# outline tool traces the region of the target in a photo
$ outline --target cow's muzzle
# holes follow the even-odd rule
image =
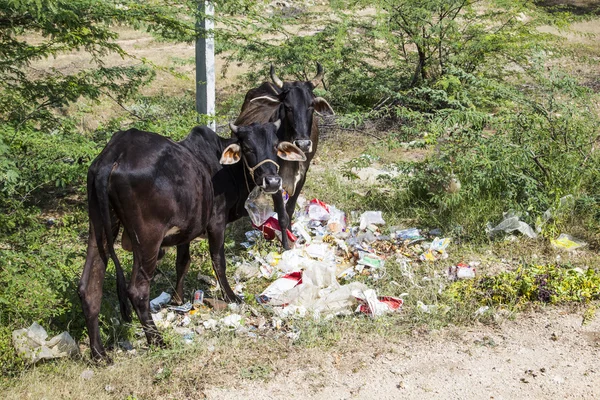
[[[269,176],[263,177],[263,183],[261,186],[262,191],[267,194],[274,194],[281,190],[282,188],[282,178],[276,175],[274,176]]]
[[[310,140],[297,140],[293,143],[305,153],[309,153],[312,152],[312,141]]]

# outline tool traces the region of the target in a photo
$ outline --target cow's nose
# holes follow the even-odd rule
[[[282,185],[282,181],[281,177],[277,176],[268,176],[264,178],[263,183],[263,191],[266,193],[271,194],[275,193],[281,189]]]
[[[312,141],[310,140],[297,140],[293,143],[304,152],[307,153],[311,152],[312,148]]]

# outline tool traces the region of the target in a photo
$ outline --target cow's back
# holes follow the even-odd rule
[[[117,214],[126,226],[154,224],[158,226],[176,226],[182,233],[180,239],[194,238],[204,231],[212,213],[213,203],[213,190],[210,172],[206,165],[198,160],[188,149],[170,139],[154,133],[133,129],[115,134],[105,149],[94,163],[94,168],[101,170],[110,169],[108,191],[110,201]]]

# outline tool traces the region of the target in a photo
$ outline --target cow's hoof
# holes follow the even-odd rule
[[[103,353],[93,354],[91,358],[94,363],[102,365],[111,365],[114,363],[113,362],[112,358],[107,355],[106,352],[101,352]]]
[[[242,304],[243,302],[243,300],[239,297],[236,295],[234,294],[230,296],[226,295],[224,296],[224,300],[228,303],[233,303]]]
[[[162,337],[163,336],[155,336],[150,342],[151,345],[157,348],[163,349],[167,347],[167,346]]]

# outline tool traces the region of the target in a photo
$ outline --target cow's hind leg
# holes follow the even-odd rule
[[[184,279],[189,269],[190,265],[190,243],[177,246],[177,250],[176,269],[177,275],[176,292],[174,298],[175,303],[179,304],[183,304],[183,289]]]
[[[131,279],[128,289],[128,294],[144,330],[149,344],[164,347],[164,342],[151,317],[149,308],[150,282],[155,270],[162,237],[155,240],[142,240],[142,244],[138,245],[134,245],[133,251],[134,255],[134,262]]]
[[[107,259],[104,249],[99,250],[94,229],[90,223],[90,232],[86,260],[82,275],[80,279],[78,290],[81,301],[89,337],[92,356],[93,360],[108,359],[106,352],[101,342],[98,317],[101,307],[103,281],[105,276]]]

